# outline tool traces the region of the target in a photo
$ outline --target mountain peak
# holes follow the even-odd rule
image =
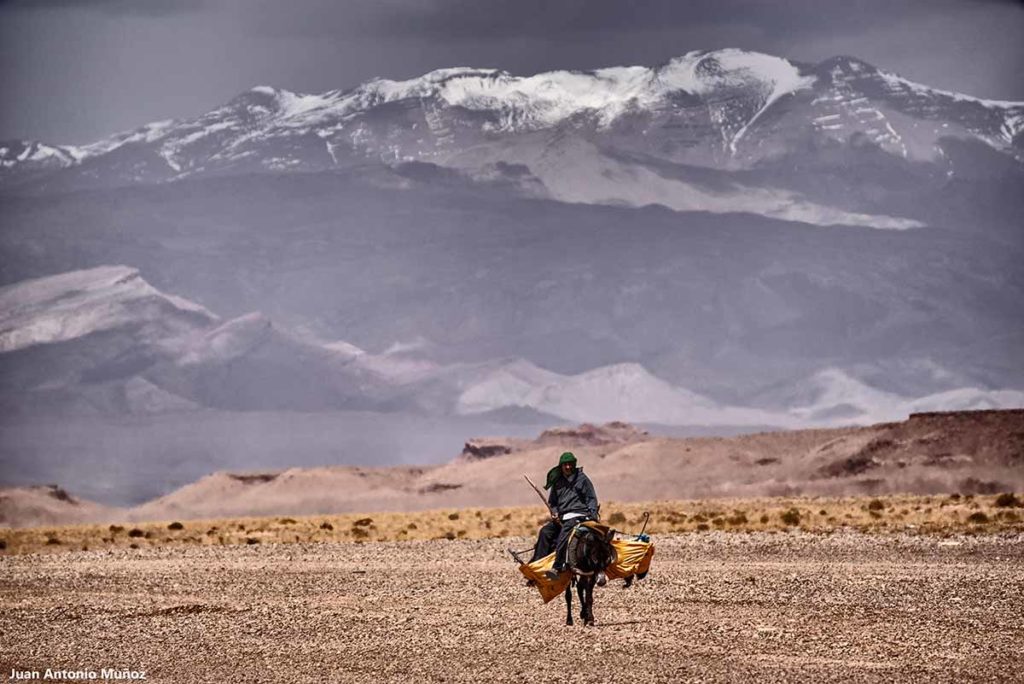
[[[178,297],[162,293],[144,280],[137,269],[114,264],[23,281],[0,289],[0,350],[5,352],[83,337],[98,332],[173,320],[179,318],[206,324],[216,320],[216,316],[201,306]]]
[[[55,188],[173,181],[196,174],[268,171],[317,171],[377,159],[386,163],[420,161],[451,166],[482,164],[469,172],[484,177],[499,161],[528,167],[552,198],[569,200],[543,170],[557,155],[537,159],[531,145],[546,143],[526,140],[521,150],[507,138],[550,131],[549,146],[567,140],[586,145],[621,147],[626,154],[651,155],[664,162],[730,170],[749,167],[807,147],[818,149],[864,139],[899,157],[943,163],[938,141],[952,132],[963,132],[1020,161],[1020,133],[1024,126],[1024,105],[977,99],[921,86],[850,56],[835,56],[817,65],[799,64],[778,56],[735,48],[689,52],[658,67],[623,66],[584,71],[556,70],[520,77],[498,69],[465,66],[437,69],[407,80],[373,79],[350,89],[306,94],[266,85],[253,86],[224,105],[191,120],[155,122],[83,147],[50,147],[35,143],[10,144],[0,149],[0,166],[4,179],[14,179],[23,170],[31,181],[67,171]],[[716,203],[713,196],[690,202],[686,193],[650,190],[665,178],[653,178],[643,184],[643,203],[706,210]],[[854,215],[821,218],[815,208],[813,222],[861,224],[868,220]],[[78,174],[74,167],[118,150],[108,164],[92,162]],[[607,167],[601,176],[576,187],[608,181],[615,172]],[[790,197],[779,197],[771,206],[802,207]],[[583,162],[580,169],[596,169],[592,160]],[[788,120],[764,115],[771,110]],[[613,196],[601,200],[633,202]]]

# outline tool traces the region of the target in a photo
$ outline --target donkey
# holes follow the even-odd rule
[[[604,570],[616,561],[616,552],[610,541],[613,531],[609,530],[606,536],[587,526],[579,525],[569,541],[566,558],[568,567],[572,573],[572,578],[565,591],[567,613],[566,624],[570,626],[574,624],[572,609],[572,587],[576,586],[580,604],[580,617],[587,627],[595,624],[593,609],[593,590],[595,585],[604,587],[607,581]]]

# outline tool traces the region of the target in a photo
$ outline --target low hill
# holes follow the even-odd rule
[[[42,498],[37,488],[0,489],[0,523],[11,526],[113,519],[152,520],[382,511],[405,511],[478,506],[522,506],[540,502],[522,479],[524,473],[539,482],[563,450],[572,449],[594,483],[602,501],[817,495],[834,496],[895,493],[925,494],[955,492],[982,494],[1024,489],[1024,410],[915,413],[906,421],[866,427],[772,432],[730,437],[675,438],[654,436],[622,422],[547,430],[536,439],[478,438],[468,441],[462,454],[442,466],[377,468],[355,467],[293,468],[277,472],[249,473],[215,473],[135,508],[115,509],[49,496],[44,513],[25,502]]]

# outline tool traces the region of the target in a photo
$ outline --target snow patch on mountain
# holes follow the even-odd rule
[[[43,170],[65,168],[76,163],[76,159],[67,148],[45,144],[35,141],[8,141],[0,146],[0,169],[15,169],[20,167]]]
[[[895,91],[909,91],[925,96],[942,96],[961,102],[975,103],[993,109],[1021,109],[1024,103],[1017,101],[986,99],[976,97],[956,92],[939,89],[911,81],[894,73],[878,70],[877,75]]]
[[[730,48],[710,52],[694,51],[674,59],[658,71],[657,81],[664,86],[666,91],[682,90],[695,94],[705,94],[719,88],[726,87],[744,86],[754,82],[762,83],[767,90],[766,100],[774,101],[785,94],[804,88],[810,88],[815,82],[814,76],[802,75],[797,67],[787,60],[770,55]]]
[[[736,121],[720,121],[730,128],[727,142],[731,153],[735,155],[738,144],[747,131],[769,107],[785,95],[814,86],[815,76],[802,74],[798,68],[785,59],[765,54],[734,49],[725,49],[708,53],[693,52],[673,60],[659,72],[658,79],[670,92],[675,89],[706,96],[722,90],[742,88],[758,96],[757,107],[752,116],[742,116]],[[715,114],[724,119],[732,115],[728,108],[722,107]]]
[[[149,123],[131,131],[116,134],[91,144],[80,146],[63,146],[66,151],[74,157],[77,162],[111,152],[125,145],[133,143],[151,143],[170,133],[178,123],[175,119],[169,119]]]
[[[656,105],[675,93],[705,94],[724,87],[756,85],[761,95],[759,114],[783,95],[814,84],[814,77],[801,75],[796,67],[784,59],[735,49],[711,52],[692,52],[658,69],[639,66],[614,67],[584,72],[560,70],[520,78],[500,70],[464,67],[435,70],[419,77],[403,81],[376,79],[347,92],[333,91],[319,95],[304,95],[262,87],[259,92],[276,97],[280,125],[310,125],[331,120],[343,120],[359,112],[385,103],[414,99],[435,99],[448,105],[475,111],[499,112],[501,122],[496,129],[506,131],[552,127],[583,113],[593,113],[601,125],[607,126],[627,111]]]

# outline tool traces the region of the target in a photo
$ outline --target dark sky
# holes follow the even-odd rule
[[[655,65],[692,50],[737,47],[813,62],[838,54],[852,55],[925,84],[988,98],[1024,100],[1024,3],[986,0],[681,0],[613,2],[605,0],[367,0],[363,1],[313,0],[0,0],[0,138],[29,138],[58,143],[83,143],[154,120],[198,115],[256,84],[267,84],[304,92],[350,87],[372,77],[407,78],[444,66],[497,67],[522,75],[558,68],[585,69],[616,65]]]

